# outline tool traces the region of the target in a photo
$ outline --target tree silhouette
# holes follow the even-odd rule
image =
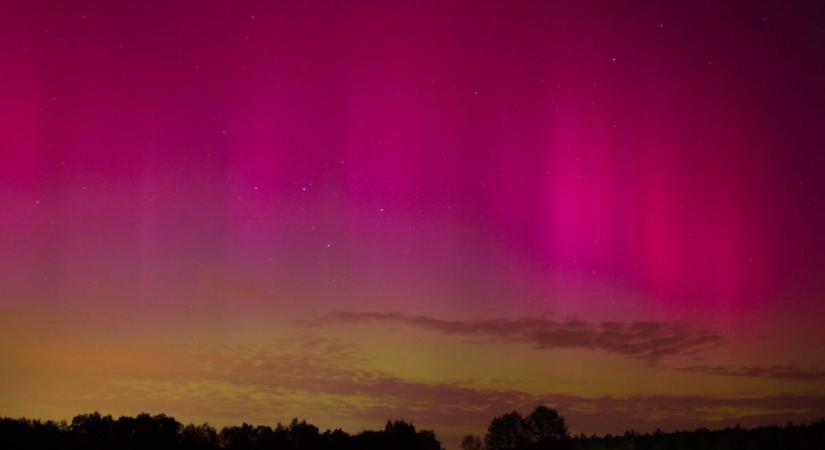
[[[321,446],[321,436],[319,430],[316,426],[309,424],[304,420],[299,422],[297,419],[293,419],[289,427],[289,435],[294,447],[307,450],[319,450]]]
[[[218,435],[215,429],[207,424],[197,426],[190,424],[183,427],[180,431],[179,438],[180,448],[184,450],[215,450],[220,448],[218,444]]]
[[[116,434],[116,424],[111,415],[103,416],[96,412],[91,414],[78,415],[71,421],[70,430],[74,438],[73,441],[79,445],[79,447],[91,450],[105,449],[120,446]],[[133,435],[133,433],[128,433],[128,435]]]
[[[488,427],[487,433],[485,437],[485,442],[487,450],[512,450],[525,447],[529,443],[526,422],[516,410],[493,419]]]
[[[528,434],[528,440],[533,444],[541,444],[542,448],[546,448],[550,442],[569,438],[567,427],[564,418],[558,414],[556,410],[543,406],[538,406],[534,410],[526,419],[526,431]]]
[[[133,418],[124,416],[119,418],[115,425],[116,440],[122,449],[142,449],[151,447],[159,449],[173,449],[177,447],[178,435],[182,425],[175,420],[162,414],[155,416],[143,413]]]
[[[543,406],[537,406],[531,414],[524,418],[516,411],[494,418],[489,425],[485,440],[487,450],[512,450],[528,448],[553,448],[552,444],[569,438],[566,424],[564,419],[556,410]]]
[[[475,435],[469,434],[464,436],[460,445],[462,450],[484,450],[484,445],[480,437]]]

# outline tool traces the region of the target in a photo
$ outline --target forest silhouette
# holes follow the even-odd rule
[[[187,426],[164,414],[154,415],[143,413],[135,417],[124,416],[117,418],[96,413],[77,415],[70,423],[17,418],[0,418],[0,449],[111,450],[265,450],[439,450],[444,449],[433,431],[417,430],[414,425],[402,420],[388,421],[383,430],[349,434],[340,429],[321,431],[314,425],[294,419],[287,425],[278,424],[274,427],[245,424],[217,429],[207,424]],[[525,417],[515,411],[493,418],[484,437],[467,434],[460,444],[461,450],[687,450],[765,449],[818,450],[825,449],[825,420],[803,425],[768,426],[749,429],[737,427],[711,431],[703,428],[692,431],[641,433],[629,431],[621,435],[587,436],[571,436],[564,418],[551,408],[540,406]]]

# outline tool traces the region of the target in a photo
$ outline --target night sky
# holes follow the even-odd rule
[[[0,415],[61,419],[93,410],[114,414],[165,413],[185,422],[274,424],[296,417],[349,431],[381,427],[388,418],[404,418],[431,430],[450,448],[466,432],[482,433],[492,416],[545,403],[561,411],[573,432],[599,433],[809,421],[825,415],[825,8],[815,2],[485,2],[481,1],[303,2],[23,2],[5,1],[0,10]]]

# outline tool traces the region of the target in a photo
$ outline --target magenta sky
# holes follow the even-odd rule
[[[389,416],[411,418],[448,437],[481,429],[491,415],[540,401],[558,405],[576,431],[600,432],[649,427],[818,418],[825,413],[821,318],[825,311],[825,83],[825,10],[804,4],[596,2],[210,2],[5,2],[0,8],[0,209],[0,320],[8,326],[0,334],[0,414],[61,418],[88,408],[130,414],[145,410],[218,423],[286,420],[297,415],[328,426],[377,427]],[[623,372],[622,380],[598,378],[603,371]],[[639,410],[627,424],[629,403]]]

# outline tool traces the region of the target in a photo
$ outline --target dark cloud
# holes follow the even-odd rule
[[[544,319],[494,319],[472,320],[448,320],[399,313],[353,312],[337,312],[323,316],[312,323],[338,322],[351,323],[379,322],[396,323],[432,330],[448,334],[457,334],[528,343],[538,348],[581,348],[602,351],[642,359],[652,364],[664,357],[692,353],[712,345],[721,343],[723,339],[712,332],[683,324],[662,322],[586,322],[577,320],[559,321]]]
[[[804,368],[788,365],[756,366],[733,367],[700,365],[700,366],[679,367],[678,370],[704,374],[737,377],[745,377],[798,380],[799,381],[815,381],[825,379],[825,370],[818,368]]]

